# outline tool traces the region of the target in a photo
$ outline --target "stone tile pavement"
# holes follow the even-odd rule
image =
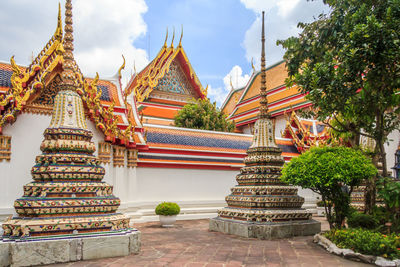
[[[177,221],[175,228],[161,228],[158,222],[141,223],[135,225],[142,233],[142,248],[140,254],[120,257],[53,265],[50,266],[65,266],[98,267],[107,266],[111,267],[118,266],[140,266],[155,267],[159,266],[180,267],[214,267],[265,266],[269,267],[282,266],[310,267],[319,266],[323,267],[358,266],[368,266],[368,265],[347,260],[331,254],[312,242],[312,237],[297,237],[286,239],[270,241],[244,238],[208,231],[208,220],[193,220],[189,221]],[[327,222],[323,221],[323,230],[328,228]]]

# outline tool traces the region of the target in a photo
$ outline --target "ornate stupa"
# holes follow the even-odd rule
[[[284,162],[282,151],[277,145],[275,139],[275,125],[268,111],[268,107],[266,87],[265,48],[264,21],[264,11],[262,17],[262,35],[261,72],[260,105],[259,117],[255,124],[252,143],[247,151],[247,155],[244,160],[245,166],[240,171],[236,178],[238,185],[230,189],[232,193],[225,198],[228,206],[218,211],[218,217],[210,221],[210,229],[218,231],[250,237],[272,238],[306,234],[307,230],[296,233],[297,229],[293,228],[293,224],[299,225],[298,229],[310,224],[315,228],[310,234],[318,232],[319,223],[312,220],[312,214],[305,209],[301,209],[305,199],[297,195],[298,189],[285,183],[280,180],[281,172]],[[274,234],[270,228],[264,226],[273,226],[280,227],[281,231],[276,230],[281,233]],[[253,228],[258,225],[263,227],[256,230]]]
[[[17,215],[7,220],[2,225],[4,231],[3,239],[17,239],[26,240],[46,237],[65,236],[80,236],[110,233],[115,234],[130,231],[128,216],[116,213],[121,201],[113,195],[113,187],[102,181],[105,171],[93,154],[95,150],[95,144],[91,141],[93,133],[87,128],[85,115],[81,97],[77,92],[79,86],[76,80],[76,64],[74,60],[73,49],[72,5],[71,0],[66,1],[65,35],[59,51],[63,56],[63,70],[60,75],[62,80],[55,98],[52,117],[50,125],[44,132],[44,139],[40,147],[42,154],[36,157],[36,162],[31,171],[33,181],[24,186],[24,195],[15,201],[14,205]],[[61,14],[59,9],[59,24],[61,24]],[[62,36],[62,28],[58,26],[59,32]]]

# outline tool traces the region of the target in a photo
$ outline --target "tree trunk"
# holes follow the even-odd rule
[[[376,182],[378,178],[379,174],[376,175],[366,180],[366,186],[364,196],[364,202],[365,200],[364,207],[364,212],[368,214],[371,214],[376,202]],[[372,157],[372,161],[374,165],[378,168],[379,162],[380,154],[378,151],[378,144],[376,144],[375,148],[375,152],[373,156]]]

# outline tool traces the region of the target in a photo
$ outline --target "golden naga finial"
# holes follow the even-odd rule
[[[206,97],[207,97],[208,91],[209,84],[208,86],[207,84],[206,88],[202,89],[201,88],[201,93]]]
[[[173,35],[171,43],[171,46],[173,49],[174,45],[174,41],[175,33],[175,29],[173,26]]]
[[[230,82],[231,90],[235,89],[234,88],[232,81],[232,76],[230,76]]]
[[[167,47],[168,31],[168,27],[167,27],[165,40],[164,45],[164,47]]]
[[[57,27],[55,32],[55,36],[57,40],[61,41],[63,36],[62,20],[61,15],[61,4],[59,1],[58,18]]]
[[[12,56],[10,60],[11,66],[14,73],[18,76],[22,73],[21,72],[14,59],[14,56]]]
[[[123,63],[118,70],[118,74],[119,80],[121,77],[121,72],[125,67],[125,58],[122,53]]]
[[[134,62],[134,74],[136,77],[136,73],[137,75],[135,60]]]
[[[182,43],[183,31],[183,23],[181,26],[181,33],[180,40],[178,46],[178,47],[182,47]]]
[[[255,67],[253,63],[254,63],[253,60],[253,56],[251,60],[251,64],[253,71],[254,73],[255,71]]]

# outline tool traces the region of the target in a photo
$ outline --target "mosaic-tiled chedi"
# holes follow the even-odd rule
[[[232,193],[225,198],[228,206],[218,211],[218,216],[221,218],[252,222],[281,222],[297,220],[308,220],[312,217],[311,213],[301,208],[305,199],[297,195],[297,188],[283,183],[280,179],[282,167],[284,163],[284,159],[281,154],[282,150],[276,145],[274,124],[268,112],[267,94],[266,90],[264,36],[264,20],[263,18],[262,35],[261,82],[260,103],[260,109],[259,118],[256,122],[252,144],[247,151],[247,155],[244,161],[246,165],[240,171],[236,178],[238,185],[231,189]]]
[[[93,154],[95,150],[95,144],[91,141],[92,133],[87,128],[81,97],[76,93],[76,84],[74,80],[72,32],[72,8],[71,1],[67,1],[66,8],[66,32],[63,45],[65,49],[62,77],[62,81],[54,101],[55,102],[50,126],[44,132],[44,139],[40,147],[42,154],[36,157],[36,163],[31,170],[33,181],[24,186],[24,195],[15,201],[14,207],[18,215],[9,219],[2,225],[5,238],[33,238],[45,236],[94,233],[101,232],[119,232],[129,229],[129,217],[116,213],[121,201],[113,195],[113,187],[102,181],[105,173],[104,168],[99,165],[99,161]]]

